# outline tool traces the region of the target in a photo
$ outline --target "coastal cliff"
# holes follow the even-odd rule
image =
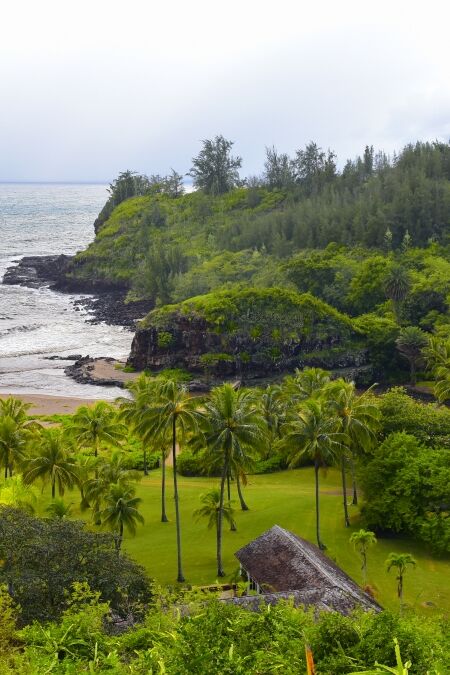
[[[334,370],[347,369],[352,379],[364,379],[370,375],[367,353],[350,319],[312,296],[282,289],[249,289],[222,291],[191,299],[182,303],[153,310],[140,324],[134,338],[128,363],[138,370],[149,369],[155,371],[167,368],[183,368],[193,373],[203,372],[207,377],[220,378],[236,377],[240,379],[264,378],[307,365],[321,366]]]

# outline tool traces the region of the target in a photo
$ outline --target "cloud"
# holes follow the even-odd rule
[[[38,3],[19,1],[3,9],[3,33],[0,48],[0,80],[3,85],[0,132],[0,180],[110,180],[123,168],[162,173],[172,166],[181,172],[189,170],[191,157],[198,152],[201,139],[220,133],[236,141],[236,151],[244,157],[244,172],[255,173],[262,169],[265,144],[291,152],[312,139],[337,151],[342,161],[371,143],[390,152],[417,138],[448,138],[450,105],[447,78],[450,49],[446,33],[449,13],[445,3],[432,0],[427,3],[402,2],[317,2],[313,5],[302,1],[210,3],[205,1],[160,3],[132,0],[128,2],[57,2],[42,0]]]

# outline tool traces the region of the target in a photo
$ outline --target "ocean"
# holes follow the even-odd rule
[[[112,399],[124,393],[118,388],[78,384],[63,373],[69,362],[49,360],[50,355],[68,356],[72,354],[126,358],[130,348],[133,333],[125,328],[103,324],[96,325],[86,322],[87,312],[74,307],[74,303],[80,296],[54,292],[46,287],[35,289],[0,284],[0,393],[22,393]],[[24,256],[58,254],[72,254],[86,247],[94,237],[93,223],[107,198],[107,185],[79,184],[9,184],[0,184],[0,281],[7,268]]]

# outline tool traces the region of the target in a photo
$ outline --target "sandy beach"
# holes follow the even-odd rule
[[[10,394],[14,397],[31,404],[29,414],[40,415],[65,414],[71,414],[79,407],[83,405],[91,405],[102,398],[84,398],[66,397],[46,395],[18,394]],[[0,399],[8,398],[8,394],[0,393]]]

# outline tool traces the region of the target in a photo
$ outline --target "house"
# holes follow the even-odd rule
[[[256,609],[262,601],[272,605],[282,599],[292,598],[295,605],[313,606],[320,609],[347,614],[357,608],[378,612],[382,609],[371,596],[366,593],[341,569],[315,545],[274,524],[273,527],[235,553],[240,565],[241,571],[248,580],[250,590],[256,590],[257,594],[232,599],[234,603]]]

